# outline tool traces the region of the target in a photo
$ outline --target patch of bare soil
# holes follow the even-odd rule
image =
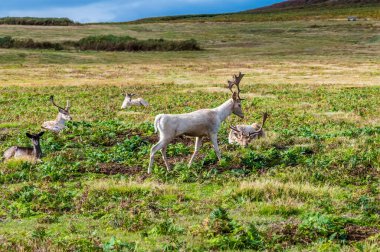
[[[352,241],[359,241],[364,240],[371,236],[379,233],[380,231],[380,229],[379,229],[372,227],[368,227],[360,226],[352,224],[348,224],[347,226],[346,224],[345,230],[347,234],[347,240]]]
[[[97,166],[99,166],[99,170],[95,172],[108,175],[122,174],[131,175],[135,175],[140,173],[141,172],[141,168],[137,167],[126,167],[125,165],[117,163],[111,163],[113,162],[108,163],[101,163]]]
[[[291,218],[288,220],[271,225],[271,226],[267,233],[268,238],[272,240],[272,239],[276,238],[278,243],[280,243],[282,247],[287,247],[295,244],[299,241],[296,239],[297,235],[298,227],[300,223],[299,220],[298,220]],[[311,241],[303,241],[307,243]]]

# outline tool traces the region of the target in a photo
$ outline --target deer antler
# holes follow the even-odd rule
[[[230,130],[231,129],[236,132],[240,132],[239,133],[241,132],[239,129],[238,130],[236,126],[230,126]]]
[[[68,111],[70,107],[70,102],[68,99],[66,102],[66,106],[65,110]]]
[[[251,137],[255,136],[261,133],[264,125],[269,115],[266,111],[263,115],[263,118],[262,123],[260,127],[257,131],[253,132],[250,132],[249,135]]]
[[[233,90],[232,89],[234,85],[236,85],[238,92],[237,94],[239,99],[242,100],[243,100],[240,96],[240,94],[241,90],[239,85],[241,80],[244,76],[246,74],[242,74],[240,71],[239,74],[240,75],[233,75],[233,79],[232,81],[228,80],[228,87],[233,94]]]
[[[51,101],[53,105],[60,109],[65,110],[65,109],[57,105],[54,101],[54,97],[52,94],[50,97],[50,101]]]

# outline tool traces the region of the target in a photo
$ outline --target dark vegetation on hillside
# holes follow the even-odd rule
[[[81,39],[74,45],[81,50],[91,50],[114,51],[173,51],[196,50],[200,50],[200,47],[197,41],[193,39],[188,40],[176,41],[171,41],[162,39],[158,39],[138,40],[134,38],[127,36],[101,35],[97,36],[91,36]]]
[[[193,39],[178,41],[170,41],[161,39],[138,40],[128,36],[100,35],[98,36],[91,36],[83,38],[78,41],[68,41],[57,43],[47,41],[41,42],[34,41],[33,39],[16,39],[9,36],[0,37],[0,48],[15,48],[38,49],[52,49],[56,50],[73,49],[86,50],[109,51],[177,51],[196,50],[200,50],[200,47],[197,41]]]
[[[357,7],[365,5],[374,4],[380,4],[380,0],[289,0],[283,2],[260,8],[249,10],[247,12],[255,13],[260,12],[268,12],[276,10],[280,11],[292,9],[314,8],[329,7],[353,7],[357,6]]]
[[[68,18],[48,18],[28,17],[2,17],[4,18],[0,18],[0,24],[17,25],[31,25],[52,26],[62,26],[75,25],[79,23],[76,23],[72,20]]]
[[[4,36],[6,37],[0,37],[0,48],[17,48],[38,49],[49,49],[62,50],[63,46],[59,43],[55,43],[46,41],[42,42],[37,42],[32,39],[15,39],[9,36]]]
[[[266,7],[244,11],[239,13],[235,13],[192,15],[169,16],[163,17],[147,18],[130,22],[128,23],[145,23],[168,22],[246,22],[279,21],[302,20],[319,20],[335,18],[345,18],[352,15],[364,19],[380,19],[380,0],[350,0],[346,1],[340,0],[335,1],[321,0],[295,0],[293,1],[286,1]]]
[[[128,22],[131,23],[145,23],[145,22],[149,23],[153,21],[167,22],[181,20],[185,19],[204,18],[209,18],[221,15],[223,14],[193,14],[195,15],[188,14],[190,15],[179,15],[171,16],[155,17],[139,19],[134,21]],[[222,15],[228,15],[228,13],[224,14]]]

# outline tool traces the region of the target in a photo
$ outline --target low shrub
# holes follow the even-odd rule
[[[218,207],[211,212],[208,218],[204,220],[198,232],[206,239],[211,249],[219,249],[223,250],[230,249],[236,249],[240,250],[245,249],[251,249],[258,250],[264,248],[264,240],[262,236],[255,226],[251,224],[247,227],[242,226],[237,222],[228,216],[228,212],[224,208]]]
[[[0,48],[16,48],[37,49],[45,49],[64,50],[63,46],[59,43],[55,43],[46,41],[40,42],[35,41],[32,39],[15,39],[9,36],[4,36],[6,37],[0,37]]]
[[[170,41],[162,39],[136,40],[138,39],[127,36],[101,35],[97,36],[91,36],[80,39],[75,46],[81,50],[91,50],[114,51],[173,51],[196,50],[200,50],[200,47],[196,40],[193,39],[180,41]]]
[[[346,223],[349,221],[346,219],[318,213],[311,213],[304,216],[298,228],[298,236],[303,238],[303,240],[309,240],[313,241],[318,239],[337,240],[346,240],[347,234],[345,228]]]
[[[116,239],[113,235],[110,240],[108,242],[104,243],[102,247],[104,252],[119,251],[136,251],[137,248],[136,243],[132,242],[126,242]]]
[[[52,49],[56,50],[71,49],[87,50],[106,51],[189,51],[200,50],[200,47],[197,41],[193,39],[177,41],[172,41],[161,39],[138,40],[128,36],[98,35],[100,36],[90,36],[83,38],[78,41],[67,41],[58,43],[46,41],[39,42],[32,39],[16,39],[9,36],[0,37],[0,48],[15,48],[38,49]]]

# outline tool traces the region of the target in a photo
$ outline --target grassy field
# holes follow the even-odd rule
[[[72,120],[61,134],[46,133],[42,138],[43,162],[34,164],[12,161],[0,164],[0,251],[198,251],[221,250],[316,251],[379,251],[380,241],[380,21],[349,22],[336,20],[275,22],[106,24],[66,27],[0,26],[2,36],[48,41],[78,40],[83,37],[102,34],[126,35],[140,39],[161,38],[173,40],[196,39],[204,50],[194,52],[113,52],[0,49],[0,153],[14,145],[30,145],[25,132],[38,132],[43,121],[55,119],[57,111],[48,101],[53,93],[58,104],[64,104],[67,98],[72,102]],[[168,155],[174,171],[167,172],[158,153],[152,176],[146,174],[150,147],[158,140],[153,128],[153,117],[160,113],[179,113],[218,106],[231,96],[225,87],[227,79],[239,71],[247,74],[242,81],[244,121],[233,115],[220,128],[219,141],[223,159],[219,164],[210,143],[206,140],[193,167],[187,169],[187,163],[193,150],[194,139],[183,137],[168,147]],[[247,148],[229,145],[227,139],[229,125],[258,122],[264,110],[270,113],[266,128],[268,136],[253,143]],[[152,105],[147,108],[120,109],[124,91],[138,93]]]

